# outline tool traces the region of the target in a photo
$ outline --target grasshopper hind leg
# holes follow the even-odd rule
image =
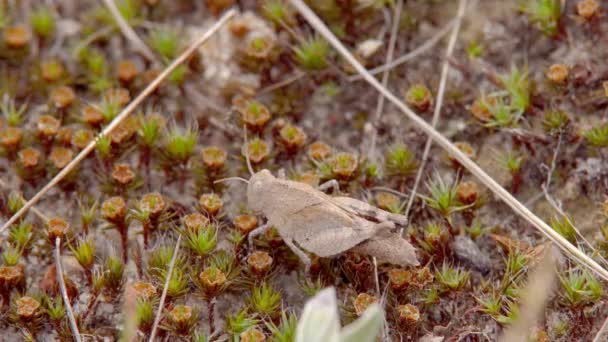
[[[256,228],[249,233],[248,236],[249,248],[252,249],[253,247],[254,238],[258,236],[263,234],[273,226],[268,223]]]
[[[307,274],[309,274],[311,263],[311,261],[307,254],[293,243],[293,239],[285,238],[283,239],[285,243],[300,259],[305,266],[306,275]]]

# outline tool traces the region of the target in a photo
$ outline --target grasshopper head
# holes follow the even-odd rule
[[[275,177],[268,170],[264,169],[254,174],[250,177],[249,182],[247,189],[248,207],[257,213],[260,213],[266,205],[265,201],[266,197],[264,194],[270,184],[271,184]]]

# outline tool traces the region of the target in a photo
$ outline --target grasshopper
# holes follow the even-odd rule
[[[238,177],[230,177],[220,181],[235,179],[248,183],[247,190],[248,207],[257,214],[263,214],[267,219],[267,223],[250,232],[248,237],[250,246],[254,245],[252,239],[274,226],[285,243],[300,259],[308,270],[311,264],[310,258],[302,249],[321,257],[331,257],[347,251],[374,256],[383,261],[404,266],[418,265],[415,249],[410,243],[395,232],[397,225],[403,226],[408,222],[404,216],[385,211],[361,201],[348,197],[333,197],[307,184],[274,177],[271,172],[265,169],[254,173],[247,155],[247,163],[251,176],[249,180]]]

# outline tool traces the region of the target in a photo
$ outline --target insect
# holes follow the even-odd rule
[[[333,197],[307,184],[274,177],[267,169],[254,173],[247,155],[247,166],[251,174],[249,181],[239,177],[233,177],[222,180],[237,179],[248,183],[247,190],[248,207],[257,214],[263,214],[268,222],[249,233],[249,244],[253,246],[253,239],[274,226],[287,246],[300,258],[308,270],[311,264],[310,259],[304,250],[321,257],[330,257],[348,251],[374,256],[383,261],[404,266],[418,265],[415,247],[395,232],[397,225],[402,226],[408,222],[404,216],[385,211],[358,200],[348,197]]]

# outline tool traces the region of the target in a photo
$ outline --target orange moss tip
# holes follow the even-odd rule
[[[63,219],[55,217],[48,220],[47,225],[47,235],[50,240],[54,244],[57,237],[63,239],[67,233],[69,229],[69,224]]]
[[[268,122],[271,118],[271,114],[267,107],[262,103],[256,100],[247,100],[241,97],[236,97],[233,102],[233,104],[238,112],[242,115],[242,120],[249,128],[257,130],[262,129]]]
[[[405,289],[411,282],[413,275],[411,271],[406,270],[396,268],[398,269],[393,269],[389,270],[388,275],[390,287],[395,291],[400,291]]]
[[[24,275],[23,268],[19,266],[0,266],[0,286],[6,289],[11,289],[16,286],[24,280]]]
[[[58,143],[65,145],[70,145],[73,132],[73,131],[71,127],[67,127],[63,126],[65,127],[60,127],[55,137],[55,141]]]
[[[316,188],[319,184],[320,182],[320,178],[318,174],[317,174],[313,171],[308,171],[299,175],[297,179],[298,182],[304,183]]]
[[[133,181],[135,174],[129,165],[124,163],[118,163],[120,164],[115,164],[111,175],[114,180],[120,184],[125,185]]]
[[[24,168],[33,168],[39,165],[41,154],[37,149],[30,147],[28,148],[22,149],[18,154],[19,161]]]
[[[96,107],[92,105],[86,105],[82,110],[81,115],[82,113],[82,118],[84,122],[92,126],[99,126],[104,121],[104,117],[101,111]]]
[[[549,68],[546,74],[547,78],[552,82],[556,84],[560,84],[561,85],[566,83],[568,77],[569,71],[569,67],[564,64],[554,64],[549,67]]]
[[[400,208],[401,202],[398,196],[392,194],[387,192],[380,192],[376,194],[375,198],[377,205],[379,208],[384,210],[391,211],[396,208]]]
[[[370,295],[366,293],[360,293],[356,298],[353,304],[354,309],[357,316],[361,316],[368,307],[373,304],[378,302],[378,298],[372,295]]]
[[[476,157],[476,152],[474,148],[467,142],[455,142],[454,145],[469,158],[471,159],[475,159]],[[452,155],[448,155],[449,160],[453,163],[454,167],[460,167],[460,164]]]
[[[283,144],[284,144],[287,149],[292,151],[296,150],[302,146],[305,142],[307,137],[306,133],[301,129],[291,124],[287,124],[279,131],[279,135]]]
[[[131,100],[130,94],[128,90],[123,88],[112,88],[105,91],[103,96],[106,101],[113,103],[119,106],[119,107],[123,107],[127,105]]]
[[[72,159],[74,154],[72,150],[68,148],[62,147],[54,146],[51,151],[49,158],[55,168],[59,169],[63,169]]]
[[[45,60],[41,62],[41,78],[47,82],[55,82],[62,78],[65,73],[65,69],[61,61],[57,59],[48,59],[50,60]]]
[[[25,320],[30,320],[39,314],[40,304],[37,300],[31,297],[27,296],[23,296],[16,301],[16,312],[20,319]]]
[[[263,251],[256,251],[251,253],[249,257],[247,258],[247,262],[253,272],[258,275],[262,275],[269,271],[273,263],[273,259],[267,252]]]
[[[256,217],[252,215],[239,215],[234,218],[233,222],[236,228],[244,235],[248,234],[250,232],[257,227],[258,222]]]
[[[139,299],[146,300],[150,299],[157,294],[157,290],[155,286],[150,283],[146,282],[133,282],[129,287],[130,293]]]
[[[331,155],[332,151],[331,147],[323,142],[318,141],[311,144],[308,149],[308,155],[311,159],[316,160],[324,160]]]
[[[464,204],[472,204],[476,202],[479,196],[479,188],[478,184],[472,181],[465,181],[458,184],[457,190],[457,197],[460,202]]]
[[[230,7],[234,4],[234,0],[205,0],[206,5],[210,12],[215,16],[217,16],[226,9]]]
[[[42,135],[46,137],[51,137],[57,134],[61,124],[59,120],[49,115],[43,115],[38,118],[37,125],[38,132]]]
[[[208,218],[201,214],[197,213],[193,213],[191,214],[185,215],[182,220],[183,224],[185,228],[191,231],[196,232],[206,227],[209,223],[210,222]]]
[[[117,65],[116,70],[116,74],[118,78],[121,82],[128,83],[132,82],[139,73],[139,70],[135,62],[131,60],[121,60]]]
[[[496,97],[482,97],[475,100],[469,109],[472,115],[478,120],[482,122],[489,122],[492,118],[492,114],[489,109],[496,104]]]
[[[91,131],[87,129],[80,129],[73,134],[71,138],[71,143],[76,149],[80,150],[85,148],[94,138],[94,133]]]
[[[199,274],[199,279],[202,285],[205,292],[211,295],[215,294],[227,281],[226,275],[222,271],[215,267],[208,267]]]
[[[169,313],[168,315],[171,320],[175,323],[180,324],[184,324],[191,320],[191,319],[193,315],[193,308],[187,305],[176,305]]]
[[[202,149],[201,153],[203,162],[205,166],[209,168],[214,170],[221,169],[224,165],[227,157],[227,153],[225,150],[218,147],[210,146],[212,147],[206,147]]]
[[[429,109],[433,99],[430,90],[423,84],[420,83],[412,85],[405,93],[405,98],[406,102],[414,107],[419,111],[423,112]]]
[[[221,210],[223,206],[223,202],[220,197],[216,194],[212,193],[207,193],[209,194],[204,194],[200,197],[199,202],[199,207],[206,212],[211,216],[215,216]]]
[[[409,326],[414,325],[418,323],[420,319],[420,313],[417,307],[411,304],[406,304],[404,305],[398,305],[397,309],[399,316],[399,321],[403,324]]]
[[[270,153],[270,148],[266,142],[258,138],[256,138],[248,142],[248,144],[243,146],[242,150],[242,154],[245,158],[248,155],[251,162],[255,164],[259,164],[267,158]]]
[[[240,340],[243,342],[262,342],[266,341],[266,337],[262,331],[258,328],[254,326],[248,328],[240,334]]]
[[[22,129],[19,127],[5,127],[0,133],[0,142],[4,147],[11,148],[16,148],[22,140]]]
[[[598,2],[594,0],[580,0],[576,5],[577,14],[581,17],[588,20],[599,14],[599,12],[600,6]]]
[[[67,86],[58,86],[51,91],[50,98],[51,101],[54,106],[60,109],[64,109],[70,106],[74,103],[76,99],[76,95],[74,91],[71,87]]]
[[[111,222],[119,222],[124,220],[127,211],[126,204],[123,198],[119,196],[109,198],[102,203],[101,212],[103,217],[107,220]]]
[[[257,35],[259,36],[249,38],[246,43],[244,51],[245,55],[249,57],[255,58],[260,60],[269,58],[273,49],[275,46],[275,38],[269,35]]]
[[[159,192],[153,192],[143,195],[139,203],[140,209],[145,211],[149,213],[152,218],[160,216],[166,207],[166,203],[164,198]]]
[[[340,178],[344,179],[348,179],[352,177],[357,169],[358,165],[357,157],[353,154],[349,153],[338,153],[331,159],[330,164],[333,175],[334,174]]]
[[[30,40],[31,36],[29,32],[26,27],[19,25],[15,25],[17,26],[13,26],[5,28],[3,32],[3,38],[5,43],[9,48],[18,49],[24,48],[28,44]]]

